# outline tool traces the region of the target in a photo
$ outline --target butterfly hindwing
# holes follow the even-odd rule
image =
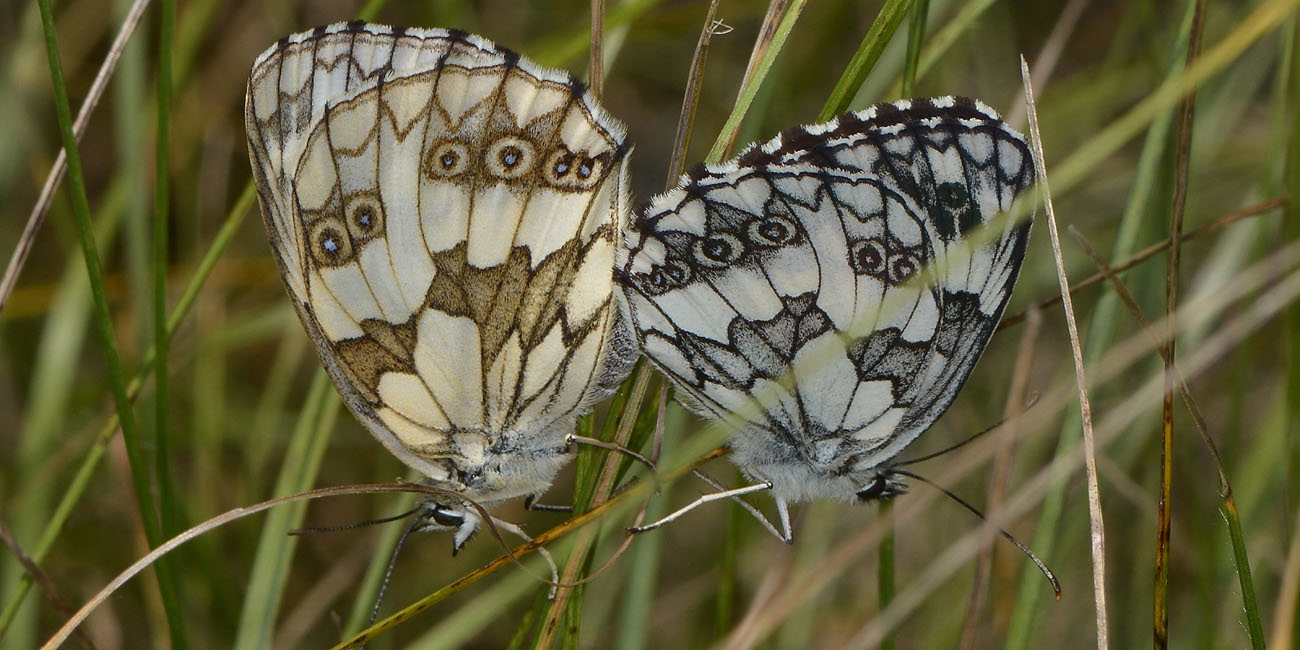
[[[740,432],[731,440],[736,461],[758,480],[775,480],[784,498],[852,493],[870,473],[931,425],[948,406],[972,370],[1006,304],[1024,252],[1029,225],[1006,222],[987,234],[985,226],[1034,180],[1025,141],[982,104],[966,99],[942,98],[876,106],[823,124],[793,129],[764,144],[751,147],[731,162],[700,168],[634,218],[620,272],[628,313],[647,356],[669,375],[705,415],[729,419]]]
[[[448,487],[489,501],[543,489],[560,463],[571,421],[618,378],[627,362],[607,356],[620,328],[612,291],[612,268],[626,208],[624,131],[577,82],[474,35],[448,30],[341,23],[288,37],[261,55],[252,68],[246,110],[250,150],[266,225],[287,288],[329,371],[353,413],[400,459]]]

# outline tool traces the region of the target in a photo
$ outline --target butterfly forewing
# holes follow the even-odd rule
[[[871,479],[872,472],[933,423],[949,405],[974,366],[1007,302],[1023,256],[1028,224],[994,220],[1034,178],[1025,142],[984,105],[966,99],[940,98],[876,106],[823,124],[793,129],[720,165],[700,168],[634,218],[620,275],[628,312],[646,355],[678,384],[702,413],[730,420],[741,431],[731,440],[736,461],[757,480],[774,482],[779,499],[852,495]]]
[[[567,74],[542,67],[476,36],[449,30],[422,30],[353,23],[332,25],[286,38],[257,58],[250,79],[246,108],[250,153],[270,239],[288,291],[328,370],[353,413],[399,458],[447,487],[487,501],[543,490],[566,455],[564,438],[574,418],[619,377],[627,363],[607,356],[620,324],[612,296],[612,269],[626,207],[624,130]]]

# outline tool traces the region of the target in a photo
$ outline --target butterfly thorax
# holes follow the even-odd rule
[[[823,499],[851,502],[891,496],[902,491],[902,487],[888,474],[885,455],[882,448],[866,449],[855,441],[837,437],[821,437],[818,441],[807,444],[792,444],[796,439],[808,440],[809,436],[794,436],[759,427],[750,427],[733,436],[729,445],[733,460],[752,480],[771,483],[774,496],[781,501],[792,503]]]

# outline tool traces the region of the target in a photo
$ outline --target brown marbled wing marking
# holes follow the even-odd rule
[[[379,381],[385,373],[394,372],[416,375],[413,353],[416,342],[416,323],[420,313],[416,313],[405,323],[394,325],[378,319],[364,319],[360,324],[365,336],[334,342],[332,346],[343,370],[349,375],[352,386],[375,408],[382,403],[378,393]]]
[[[471,318],[479,328],[483,369],[491,367],[511,333],[518,332],[524,354],[532,350],[564,315],[564,301],[561,296],[566,293],[577,270],[584,243],[574,238],[532,268],[527,247],[515,246],[503,264],[487,268],[476,268],[467,264],[467,243],[463,242],[452,249],[433,254],[436,272],[426,295],[426,306],[453,315]],[[386,372],[398,372],[416,375],[414,351],[420,309],[404,323],[394,325],[379,319],[367,319],[358,324],[366,335],[332,343],[332,347],[352,385],[374,408],[382,404],[378,391],[379,381]],[[609,307],[608,302],[583,323],[562,322],[562,339],[566,346],[573,346],[604,318]],[[590,242],[612,234],[612,225],[600,228]]]
[[[525,353],[538,344],[560,318],[564,303],[552,295],[566,293],[578,266],[574,262],[584,246],[583,242],[573,239],[532,267],[527,246],[515,246],[502,264],[487,268],[476,268],[467,263],[467,243],[463,242],[451,249],[433,255],[436,271],[427,295],[427,306],[457,316],[464,316],[473,320],[479,327],[483,368],[490,367],[512,332],[518,331]],[[565,323],[564,342],[571,345],[578,326]]]

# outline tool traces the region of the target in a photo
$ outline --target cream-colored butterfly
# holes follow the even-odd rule
[[[573,454],[573,421],[623,378],[635,357],[612,293],[612,268],[627,210],[625,130],[567,73],[542,67],[480,37],[453,30],[390,27],[361,23],[338,23],[285,38],[259,56],[252,69],[245,104],[250,154],[268,234],[289,295],[325,366],[350,410],[392,453],[438,486],[483,504],[542,492]],[[447,499],[427,503],[428,528],[455,529],[454,546],[459,550],[482,522],[463,500]]]

